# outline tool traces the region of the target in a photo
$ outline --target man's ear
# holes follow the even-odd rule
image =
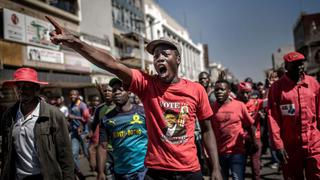
[[[181,55],[177,55],[177,64],[180,65],[181,61]]]

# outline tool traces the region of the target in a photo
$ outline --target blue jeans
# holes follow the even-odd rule
[[[137,171],[127,174],[116,174],[115,172],[115,179],[118,180],[144,180],[147,170],[147,168],[143,168],[141,169],[140,169]]]
[[[244,154],[226,154],[224,155],[219,155],[219,160],[221,168],[221,173],[223,177],[224,180],[228,180],[229,174],[229,169],[233,180],[244,180],[245,168],[246,161],[245,156]]]
[[[73,158],[76,168],[80,169],[80,162],[79,157],[80,147],[82,147],[84,154],[87,158],[88,154],[88,144],[85,140],[84,137],[79,137],[79,136],[77,137],[71,137],[72,150]]]

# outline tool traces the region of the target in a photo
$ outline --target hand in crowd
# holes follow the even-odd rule
[[[106,177],[104,173],[98,173],[97,180],[106,180]]]
[[[76,116],[71,114],[69,114],[68,117],[69,121],[70,120],[76,119]]]
[[[258,112],[261,119],[265,119],[267,115],[266,114],[264,111],[260,111]]]
[[[89,130],[88,138],[89,138],[93,137],[94,133],[92,130]]]
[[[278,157],[279,161],[285,164],[289,163],[288,162],[289,157],[285,149],[280,149],[276,151],[277,159]]]
[[[222,176],[221,175],[220,170],[219,168],[219,172],[212,172],[211,176],[211,180],[223,180]]]
[[[257,143],[257,141],[254,141],[251,146],[250,149],[250,153],[252,154],[256,153],[259,149],[259,147]]]
[[[68,116],[69,121],[72,120],[81,120],[84,119],[80,116],[77,116],[70,114]]]
[[[248,154],[252,155],[253,154],[254,154],[258,151],[259,147],[256,140],[252,141],[253,140],[246,140],[247,142],[246,141],[247,146],[246,144]]]
[[[79,127],[78,129],[77,127],[77,131],[78,135],[81,135],[83,131],[83,127]]]
[[[55,29],[54,31],[50,32],[50,39],[52,42],[53,43],[57,45],[61,44],[69,47],[72,44],[77,40],[79,39],[69,31],[65,29],[56,22],[53,18],[49,16],[45,16],[48,20],[54,27]]]

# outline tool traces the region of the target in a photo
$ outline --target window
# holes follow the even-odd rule
[[[120,10],[119,7],[115,6],[112,8],[113,23],[114,22],[116,24],[122,24],[122,15]]]
[[[49,3],[50,5],[60,9],[76,15],[77,14],[79,9],[78,5],[78,1],[76,0],[50,0]]]
[[[125,18],[124,24],[125,22],[125,27],[128,29],[130,29],[130,12],[127,10],[125,10],[124,15],[124,20]]]
[[[143,9],[141,0],[136,0],[132,1],[134,2],[135,7],[139,9]]]

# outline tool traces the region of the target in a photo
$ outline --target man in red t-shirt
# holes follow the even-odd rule
[[[199,162],[196,153],[196,146],[194,142],[194,133],[196,116],[199,120],[201,126],[203,141],[209,155],[212,166],[212,179],[221,179],[217,154],[215,138],[210,123],[210,119],[213,114],[204,88],[199,84],[178,77],[178,68],[181,62],[181,48],[179,44],[171,39],[163,38],[150,42],[145,49],[154,56],[153,64],[158,74],[153,76],[138,70],[131,69],[115,60],[112,56],[83,42],[61,27],[56,21],[49,17],[46,17],[56,29],[50,33],[52,42],[56,44],[61,44],[71,48],[78,52],[89,60],[93,64],[116,75],[122,80],[125,87],[137,95],[141,100],[144,106],[147,120],[148,140],[148,148],[145,163],[148,169],[146,178],[153,179],[191,179],[193,180],[202,179]]]
[[[252,88],[252,84],[248,82],[240,82],[238,86],[238,99],[243,102],[246,106],[249,113],[250,114],[254,121],[253,126],[254,124],[256,141],[258,146],[258,151],[253,154],[250,154],[251,162],[250,160],[252,172],[252,178],[255,180],[259,180],[260,178],[260,165],[261,147],[261,143],[260,136],[261,138],[260,127],[260,116],[259,111],[262,110],[263,100],[250,98],[253,89]]]
[[[244,179],[245,166],[246,162],[245,154],[246,150],[244,140],[245,142],[245,130],[247,131],[252,142],[252,147],[248,150],[256,152],[257,148],[257,145],[254,133],[253,119],[248,112],[246,106],[241,102],[235,99],[229,97],[230,88],[229,83],[225,80],[218,80],[215,85],[214,92],[216,96],[216,101],[213,108],[214,114],[212,121],[212,125],[217,141],[219,158],[223,179],[226,180],[229,178],[229,171],[233,179]]]

